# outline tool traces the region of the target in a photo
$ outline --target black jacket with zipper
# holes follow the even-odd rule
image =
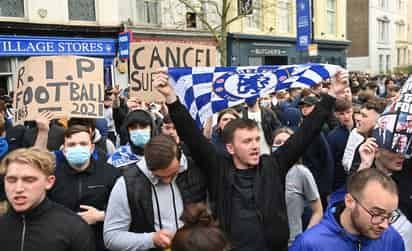
[[[83,211],[80,207],[80,205],[85,205],[90,206],[105,212],[110,193],[117,179],[121,175],[120,170],[106,163],[104,158],[93,155],[90,160],[90,164],[88,168],[81,172],[75,171],[69,164],[65,158],[58,158],[55,174],[56,178],[56,182],[53,188],[49,191],[48,195],[50,199],[65,206],[66,207],[76,213]],[[91,226],[95,235],[96,245],[96,250],[98,251],[105,250],[103,239],[103,222],[98,222]]]
[[[60,205],[46,198],[36,208],[24,213],[16,213],[12,208],[4,215],[0,217],[0,246],[2,251],[81,251],[95,251],[95,245],[93,237],[89,227],[79,216]]]
[[[264,155],[260,157],[254,188],[256,206],[258,218],[263,229],[267,250],[287,250],[289,235],[288,220],[284,195],[285,185],[285,178],[288,171],[298,160],[310,144],[320,133],[323,123],[328,117],[335,104],[335,99],[324,94],[321,102],[317,104],[316,109],[304,121],[300,129],[279,149],[271,155]],[[171,117],[176,126],[180,138],[186,143],[192,154],[193,160],[206,172],[210,199],[213,206],[212,210],[222,229],[231,237],[232,195],[235,167],[232,158],[226,158],[217,154],[213,145],[204,137],[187,110],[180,102],[176,101],[168,106]]]

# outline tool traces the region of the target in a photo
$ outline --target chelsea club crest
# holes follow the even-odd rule
[[[262,93],[266,93],[270,90],[274,90],[276,85],[278,82],[276,74],[272,69],[266,69],[262,67],[256,68],[249,67],[251,68],[240,68],[235,71],[225,73],[216,79],[213,83],[213,91],[220,97],[229,101],[236,101],[259,95]]]

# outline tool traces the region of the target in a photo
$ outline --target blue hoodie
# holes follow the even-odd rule
[[[390,226],[382,235],[379,239],[373,240],[350,234],[337,223],[334,216],[336,209],[335,205],[327,208],[325,216],[319,224],[314,226],[299,236],[298,237],[289,249],[289,251],[370,251],[404,251],[405,249],[403,241],[399,233]],[[341,204],[342,200],[339,201]]]

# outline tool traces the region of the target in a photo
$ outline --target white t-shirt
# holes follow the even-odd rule
[[[260,154],[270,154],[271,152],[271,148],[267,143],[265,139],[264,131],[263,131],[261,123],[262,121],[261,111],[253,112],[249,110],[248,111],[248,118],[254,120],[258,123],[258,126],[260,138]]]
[[[400,216],[391,226],[400,234],[404,242],[405,247],[405,251],[412,251],[412,224],[400,210],[398,209],[401,215]]]

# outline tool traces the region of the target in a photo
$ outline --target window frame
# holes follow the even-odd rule
[[[157,0],[133,0],[133,9],[134,23],[138,25],[139,26],[148,26],[153,27],[160,26],[161,24],[161,1]],[[155,3],[156,7],[156,9],[154,13],[156,13],[155,19],[156,18],[155,22],[150,22],[150,4],[151,4]],[[139,9],[140,4],[143,4],[141,9],[143,9],[143,13],[139,13]],[[147,23],[147,18],[149,18],[149,20]],[[146,7],[146,3],[148,4]]]
[[[293,24],[292,15],[293,17],[292,6],[293,4],[291,0],[278,0],[276,24],[277,30],[277,31],[282,34],[289,34],[292,32],[293,28]],[[287,27],[286,30],[282,29],[283,27]],[[285,6],[281,6],[281,4],[285,4]],[[284,20],[285,16],[288,19]],[[281,16],[280,12],[281,13],[283,14]]]
[[[326,5],[326,18],[327,24],[326,31],[327,34],[336,35],[337,33],[337,0],[327,0]],[[332,26],[329,21],[329,15],[332,15],[333,17],[333,31],[329,29],[332,27]],[[333,1],[334,3],[334,7],[333,9],[329,8],[329,1]]]
[[[245,20],[247,29],[253,31],[261,31],[262,23],[261,21],[262,15],[261,9],[263,2],[262,0],[254,0],[252,3],[253,7],[252,8],[252,12],[249,16],[248,14]]]
[[[27,0],[22,0],[23,8],[23,15],[21,16],[6,16],[0,15],[0,19],[12,19],[19,20],[27,18]]]
[[[98,0],[92,0],[94,4],[94,20],[85,20],[71,19],[70,12],[70,1],[72,0],[67,0],[67,4],[68,18],[69,22],[76,23],[97,23],[98,19],[97,1],[100,1]]]

